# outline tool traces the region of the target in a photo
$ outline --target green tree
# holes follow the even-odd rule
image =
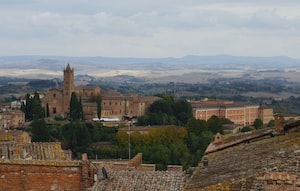
[[[163,100],[169,103],[169,104],[173,104],[174,102],[174,97],[170,95],[165,95],[164,97],[163,95]]]
[[[83,111],[82,100],[80,96],[78,105],[79,115],[79,119],[82,120],[84,115]]]
[[[137,121],[136,125],[138,126],[142,126],[149,125],[148,118],[148,116],[146,115],[142,115],[144,116],[140,116]]]
[[[50,133],[45,121],[43,118],[39,119],[35,118],[31,123],[32,129],[31,134],[32,132],[32,141],[35,142],[48,142],[50,139]]]
[[[254,125],[255,129],[259,129],[263,128],[263,123],[261,119],[257,118],[256,118],[254,122]]]
[[[26,104],[22,104],[21,109],[25,114],[25,119],[28,121],[30,121],[34,119],[39,119],[44,117],[44,113],[39,96],[40,95],[36,92],[35,92],[33,97],[30,96],[30,94],[27,94],[26,97]]]
[[[89,146],[91,143],[91,136],[85,124],[83,123],[79,123],[77,120],[76,124],[77,134],[77,138],[78,146]]]
[[[65,124],[62,128],[62,136],[63,134],[65,144],[67,149],[71,149],[74,153],[78,147],[86,147],[90,145],[91,141],[91,136],[89,131],[85,124],[86,123],[81,123],[81,122],[77,120],[75,121],[70,122],[72,123]]]
[[[128,147],[129,141],[129,135],[125,132],[127,131],[118,131],[116,135],[116,137],[118,144],[122,146],[123,147]]]
[[[276,124],[274,124],[275,121],[274,120],[270,120],[268,123],[267,127],[272,127]]]
[[[48,117],[50,116],[49,108],[49,104],[47,103],[46,105],[45,116]]]
[[[208,130],[207,127],[206,121],[204,120],[196,120],[195,118],[191,118],[187,121],[186,126],[186,128],[188,133],[192,133],[196,135],[200,135],[203,132]]]
[[[70,118],[74,120],[78,120],[82,119],[83,115],[83,110],[82,108],[81,97],[80,100],[78,100],[75,92],[72,92],[71,96],[70,105]]]
[[[192,112],[192,107],[190,103],[185,100],[181,99],[174,102],[174,112],[175,116],[179,122],[180,125],[183,125],[187,123],[188,119],[192,118],[193,117]]]
[[[242,128],[241,131],[242,132],[247,132],[252,130],[250,126],[246,126]]]
[[[218,117],[214,115],[209,119],[208,118],[207,125],[208,129],[214,133],[215,134],[219,133],[223,134],[222,125],[222,120]]]
[[[44,117],[44,113],[42,107],[40,97],[39,99],[39,94],[36,92],[35,92],[32,103],[33,117],[39,119]]]
[[[154,102],[150,105],[149,110],[152,113],[165,113],[169,115],[173,115],[173,111],[172,104],[165,100],[158,100]]]
[[[192,117],[192,108],[190,104],[190,103],[185,100],[176,100],[171,96],[164,96],[163,99],[158,100],[152,103],[149,108],[145,116],[139,117],[137,124],[138,125],[175,125],[184,126],[188,119]]]

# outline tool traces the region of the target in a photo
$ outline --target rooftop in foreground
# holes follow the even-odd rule
[[[215,148],[211,149],[207,154],[195,172],[186,186],[186,190],[234,190],[238,191],[273,190],[300,190],[300,130],[299,123],[295,121],[294,125],[290,124],[284,126],[284,131],[279,134],[268,134],[270,130],[262,130],[252,134],[243,134],[240,136],[231,137],[226,139],[222,142],[215,144]]]

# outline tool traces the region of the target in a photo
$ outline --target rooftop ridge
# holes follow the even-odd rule
[[[183,190],[185,186],[187,179],[185,172],[181,171],[182,172],[164,171],[134,171],[123,170],[119,171],[111,171],[109,174],[109,178],[105,180],[102,180],[95,185],[95,190]]]
[[[214,142],[210,143],[205,152],[205,154],[206,154],[218,151],[235,145],[253,140],[264,137],[269,136],[273,136],[274,134],[274,129],[272,128],[273,129],[261,130],[256,133],[251,132],[251,134],[241,133],[240,136],[235,136],[238,138],[236,139],[226,143],[215,144]],[[229,136],[232,137],[234,136]]]
[[[11,160],[4,159],[0,159],[0,164],[9,164],[22,165],[26,165],[31,164],[29,165],[47,166],[58,166],[73,167],[77,167],[82,166],[83,161],[60,161],[40,160],[29,160],[23,159],[25,160],[19,159],[9,159]]]

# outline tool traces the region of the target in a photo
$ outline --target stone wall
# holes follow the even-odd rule
[[[126,164],[128,164],[128,160],[101,160],[99,161],[93,161],[93,163],[98,169],[102,169],[102,167],[106,167],[104,168],[108,171],[111,171],[126,170],[128,165]]]
[[[177,165],[168,165],[167,167],[167,171],[176,172],[183,172],[183,166]]]
[[[75,162],[51,161],[25,160],[0,160],[0,191],[22,191],[26,190],[35,191],[55,191],[59,190],[70,191],[78,191],[85,190],[93,185],[93,178],[95,171],[91,165],[87,162],[83,162],[79,161]]]
[[[129,170],[133,170],[138,171],[138,170],[145,171],[154,171],[155,169],[155,165],[153,164],[142,164],[142,153],[139,153],[130,160],[104,160],[93,162],[98,169],[102,169],[102,167],[105,167],[106,170],[111,171]]]
[[[128,163],[128,167],[130,168],[134,167],[132,168],[138,169],[142,163],[142,153],[139,153],[131,159]]]

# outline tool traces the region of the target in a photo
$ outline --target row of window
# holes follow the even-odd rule
[[[119,105],[118,102],[115,102],[116,107],[118,105],[122,106],[122,102],[119,102]],[[108,105],[111,106],[112,104],[111,100],[110,102],[109,100]],[[106,105],[106,102],[104,100],[103,105]]]

